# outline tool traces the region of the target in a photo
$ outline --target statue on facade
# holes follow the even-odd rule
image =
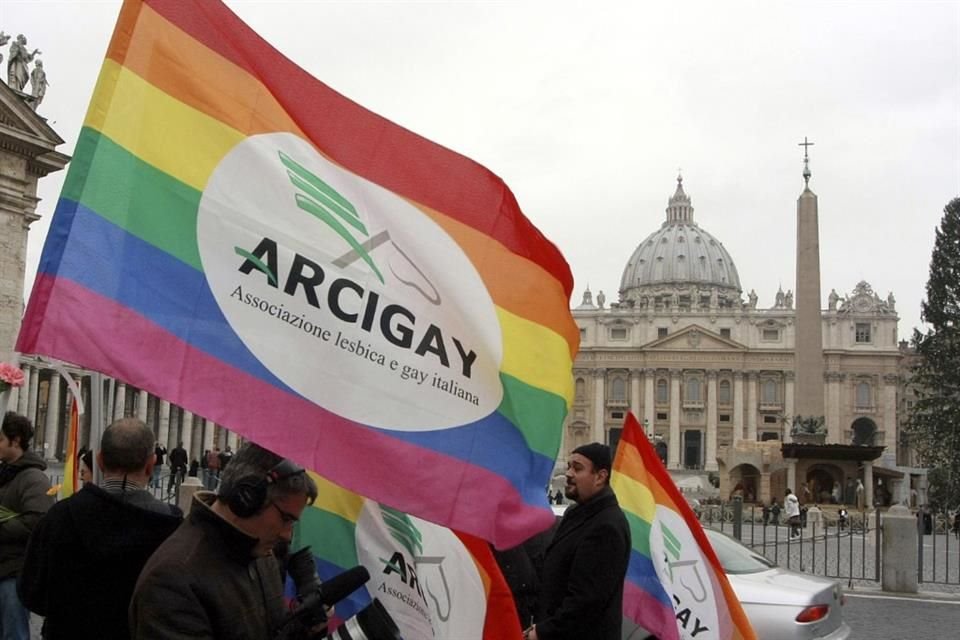
[[[756,309],[758,298],[757,294],[756,294],[754,289],[752,289],[748,295],[748,307],[751,309]]]
[[[784,293],[782,289],[783,288],[779,288],[776,294],[775,299],[775,308],[784,308]]]
[[[673,291],[671,295],[671,308],[674,312],[679,309],[679,296],[677,292]]]
[[[583,294],[581,306],[593,306],[592,298],[592,294],[588,286]]]
[[[605,296],[602,290],[601,289],[598,293],[597,298],[597,306],[601,309],[605,308],[604,307],[605,300]]]
[[[887,306],[888,310],[892,312],[895,311],[895,307],[896,301],[894,295],[891,290],[888,295],[887,300]]]
[[[30,75],[31,85],[31,93],[34,99],[31,106],[35,112],[42,101],[46,93],[46,89],[49,84],[46,79],[46,74],[43,68],[43,64],[41,60],[37,59],[33,70]]]
[[[839,296],[834,289],[832,289],[828,297],[828,310],[835,311],[839,300]]]
[[[710,298],[710,309],[717,309],[719,305],[719,298],[718,293],[715,287],[711,289]]]
[[[785,295],[784,300],[784,305],[786,309],[793,309],[793,294],[792,290],[788,290]]]
[[[8,86],[18,91],[22,92],[29,78],[28,65],[33,59],[37,55],[41,53],[37,48],[32,53],[28,52],[26,46],[28,41],[23,34],[19,34],[14,42],[10,45],[8,65]]]
[[[700,294],[698,287],[692,287],[690,295],[690,307],[691,311],[695,311],[699,308]]]
[[[0,30],[0,47],[4,46],[8,43],[12,36],[11,36]],[[4,61],[3,60],[3,56],[0,52],[0,62]]]

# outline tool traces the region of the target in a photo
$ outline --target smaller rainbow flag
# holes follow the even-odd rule
[[[67,445],[65,455],[64,478],[60,491],[61,499],[69,497],[79,490],[79,465],[78,454],[79,418],[80,412],[77,399],[74,395],[71,401],[70,416]]]
[[[422,520],[346,490],[311,472],[320,489],[317,501],[305,510],[297,527],[291,551],[310,545],[321,580],[327,580],[354,566],[364,565],[372,576],[368,583],[335,606],[335,623],[349,619],[377,598],[398,625],[404,640],[456,639],[461,640],[518,640],[522,634],[512,595],[487,543],[481,539]]]
[[[628,412],[613,464],[611,483],[630,525],[633,545],[624,588],[624,615],[663,640],[679,640],[693,637],[726,640],[755,639],[755,634],[697,518],[673,482],[633,414]]]

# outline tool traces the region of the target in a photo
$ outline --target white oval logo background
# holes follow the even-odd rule
[[[672,510],[657,504],[656,515],[650,535],[650,550],[655,570],[669,595],[679,598],[679,603],[673,602],[675,611],[690,610],[691,618],[686,629],[681,628],[681,639],[692,638],[690,634],[694,629],[693,616],[699,619],[701,626],[706,626],[714,638],[718,631],[718,622],[716,605],[717,599],[723,600],[723,595],[714,593],[708,572],[708,563],[682,517]],[[664,535],[660,528],[663,522],[679,542],[679,559],[664,543]],[[666,563],[673,563],[672,570]]]
[[[295,135],[284,133],[252,136],[236,146],[218,165],[201,196],[197,226],[198,245],[206,279],[227,321],[251,352],[279,379],[306,398],[332,412],[356,422],[387,429],[417,431],[451,427],[475,421],[497,410],[503,395],[498,371],[502,357],[502,339],[494,305],[477,271],[458,246],[440,227],[409,203],[381,187],[337,167]],[[360,244],[368,242],[368,254],[381,272],[384,282],[331,226],[298,205],[298,189],[280,158],[281,151],[351,203],[368,234],[343,225]],[[236,249],[253,252],[264,237],[277,243],[277,287],[269,285],[267,275],[255,269],[245,275],[239,270],[245,259]],[[320,308],[310,305],[303,283],[285,294],[287,281],[296,253],[320,266],[325,276],[314,288]],[[402,332],[401,324],[413,330],[409,349],[388,342],[381,329],[380,314],[393,303],[415,315],[414,323],[399,315],[388,323],[394,336]],[[362,296],[351,288],[342,289],[338,299],[344,314],[357,314],[357,322],[343,321],[330,312],[327,295],[332,282],[344,278],[363,290]],[[414,352],[431,324],[439,329],[427,343],[434,351],[441,342],[449,364],[445,366],[435,351]],[[371,302],[371,291],[377,293],[376,318],[368,332],[359,325]],[[460,342],[463,352],[477,354],[472,363],[466,363],[453,339]]]

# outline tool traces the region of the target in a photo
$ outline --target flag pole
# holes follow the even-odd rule
[[[103,426],[104,415],[103,412],[103,374],[99,372],[93,372],[91,376],[90,411],[90,434],[89,445],[90,449],[96,451],[99,447]],[[102,481],[101,472],[98,465],[94,462],[92,471],[94,483],[99,485]]]

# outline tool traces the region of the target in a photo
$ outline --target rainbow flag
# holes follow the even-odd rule
[[[580,336],[568,309],[573,278],[560,252],[524,216],[502,180],[472,161],[409,132],[337,94],[280,54],[217,0],[126,0],[118,20],[51,226],[17,346],[21,352],[47,354],[111,375],[229,428],[365,496],[509,548],[552,523],[543,490],[552,471],[572,390],[571,367]]]
[[[677,640],[696,637],[722,640],[755,639],[755,634],[697,518],[673,482],[633,414],[628,412],[613,464],[611,483],[630,525],[633,545],[624,589],[624,615],[662,640]]]
[[[326,580],[354,566],[364,565],[372,577],[367,584],[336,605],[335,623],[350,618],[377,597],[398,625],[404,640],[456,639],[461,640],[505,640],[521,638],[521,629],[511,593],[487,543],[479,538],[451,530],[395,510],[346,490],[311,473],[319,488],[318,501],[305,510],[296,529],[291,551],[310,545],[321,579]]]

